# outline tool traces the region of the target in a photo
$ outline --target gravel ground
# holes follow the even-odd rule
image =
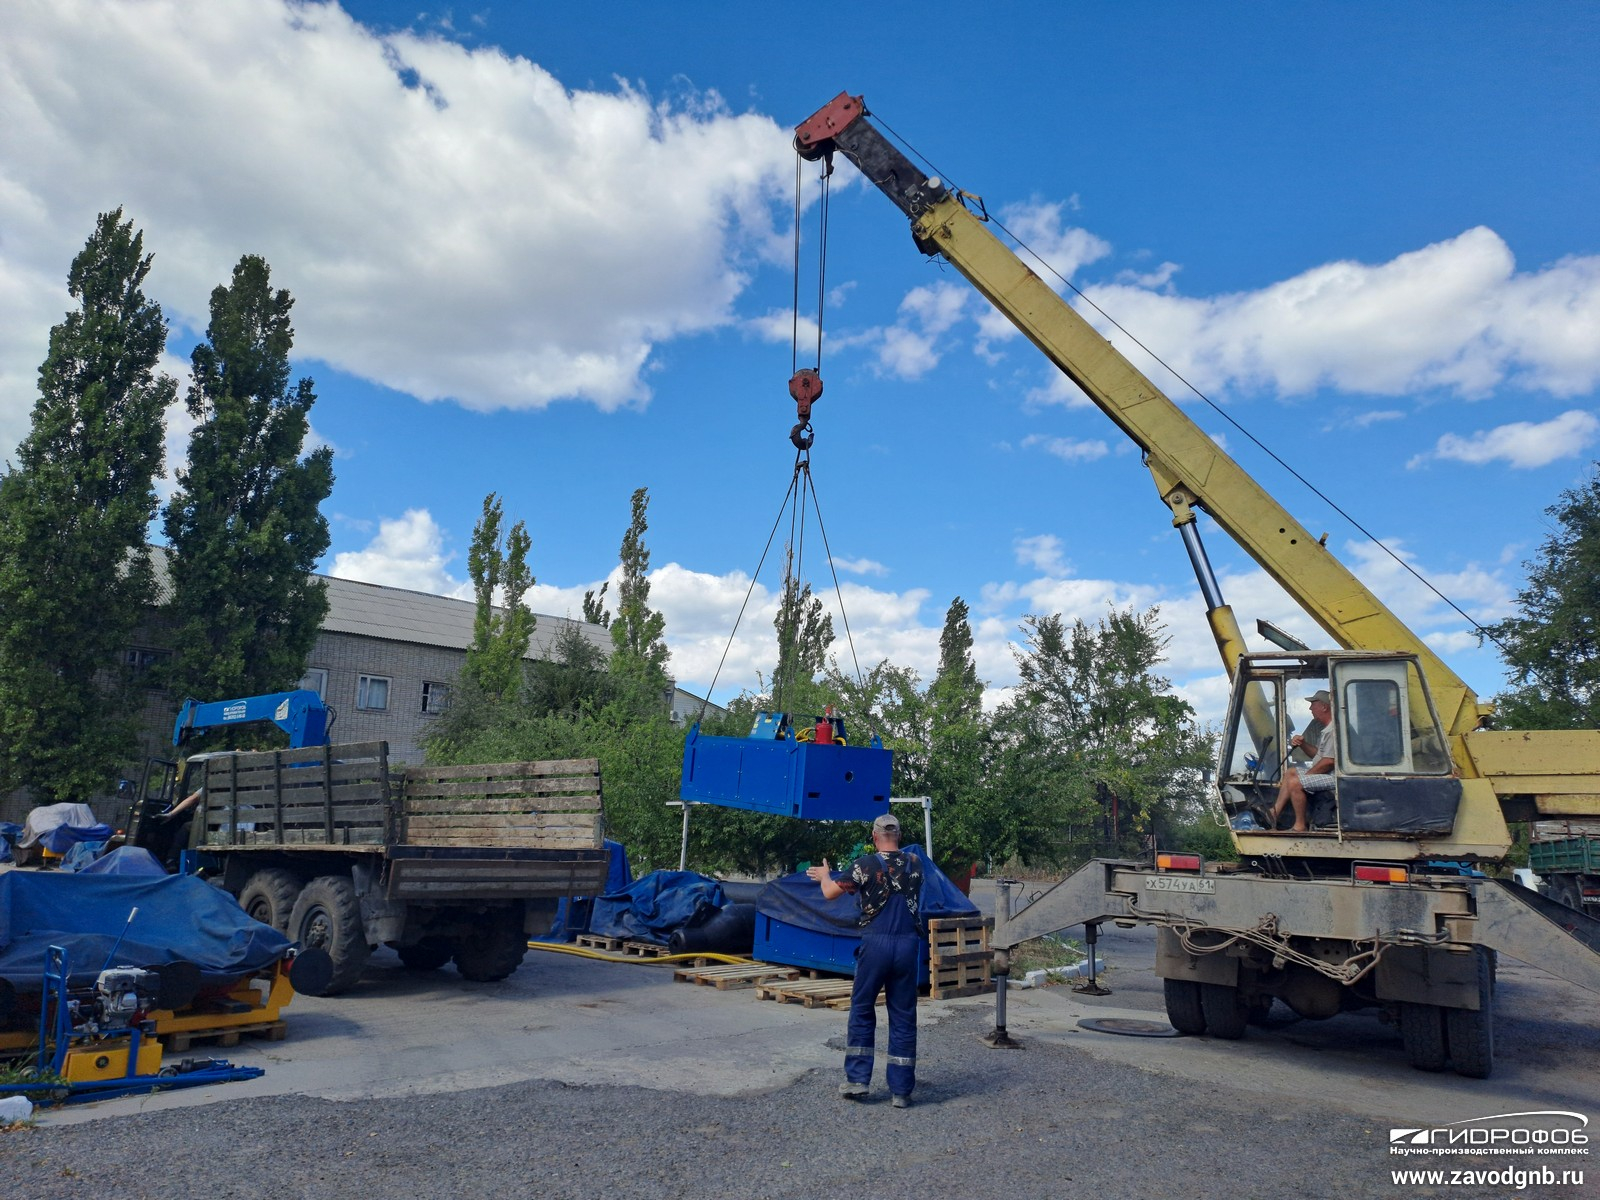
[[[1093,1059],[1076,1050],[1036,1043],[1021,1051],[992,1051],[977,1040],[994,1022],[990,1005],[978,1001],[920,1032],[918,1102],[908,1110],[892,1110],[881,1081],[871,1102],[850,1103],[836,1096],[839,1073],[821,1072],[769,1093],[732,1099],[631,1088],[530,1083],[413,1098],[335,1102],[299,1097],[265,1098],[0,1134],[0,1197],[138,1200],[173,1197],[574,1197],[772,1200],[857,1193],[959,1197],[1075,1195],[1260,1198],[1436,1194],[1390,1184],[1386,1120],[1361,1120],[1344,1110],[1275,1099],[1265,1112],[1259,1095]],[[1437,1194],[1476,1196],[1475,1188],[1443,1188]]]

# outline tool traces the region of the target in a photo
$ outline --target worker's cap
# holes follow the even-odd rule
[[[897,818],[891,813],[886,813],[877,817],[873,824],[873,832],[884,831],[898,834],[900,830],[900,824]]]
[[[1315,704],[1319,703],[1331,706],[1331,698],[1328,690],[1325,689],[1314,692],[1308,699],[1308,704]]]

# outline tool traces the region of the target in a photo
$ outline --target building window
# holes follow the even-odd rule
[[[442,714],[449,708],[450,686],[442,682],[424,681],[422,685],[422,713],[427,714]]]
[[[328,679],[328,670],[323,668],[308,668],[306,672],[297,685],[298,689],[310,690],[316,693],[319,698],[326,699],[326,691]]]
[[[142,674],[148,671],[157,664],[170,656],[169,651],[138,647],[134,647],[125,651],[124,662],[135,674]]]
[[[363,674],[358,677],[357,708],[369,710],[387,710],[390,684],[390,678]]]

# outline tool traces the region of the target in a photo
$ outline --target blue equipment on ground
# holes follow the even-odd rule
[[[750,736],[742,738],[701,735],[697,722],[685,742],[680,790],[681,800],[811,820],[872,820],[888,811],[893,757],[876,736],[866,747],[844,744],[841,718],[796,718],[792,713],[759,713]]]
[[[22,994],[38,989],[52,946],[63,947],[81,970],[68,982],[73,989],[94,985],[96,974],[115,951],[119,960],[150,968],[177,962],[193,963],[200,969],[203,985],[220,984],[266,968],[283,958],[291,943],[281,932],[251,919],[230,895],[193,876],[159,876],[11,871],[0,875],[0,978]],[[123,929],[133,908],[139,909],[138,919],[119,941],[116,931]]]
[[[289,748],[326,745],[329,741],[328,732],[332,722],[332,711],[317,693],[308,689],[298,689],[293,691],[208,703],[186,698],[175,720],[172,743],[179,747],[190,737],[220,726],[265,721],[271,721],[289,734]]]
[[[848,893],[831,900],[824,899],[816,882],[802,872],[774,879],[758,895],[753,955],[761,961],[853,975],[862,934],[858,923],[860,909],[856,898]],[[918,905],[919,916],[923,919],[978,916],[979,909],[939,869],[917,844],[902,848],[919,856],[923,864],[923,882]],[[927,983],[926,955],[919,969],[919,982]]]
[[[596,935],[665,944],[673,931],[683,926],[701,923],[719,912],[727,901],[719,883],[714,879],[689,871],[657,871],[648,874],[620,891],[595,899],[588,931]]]

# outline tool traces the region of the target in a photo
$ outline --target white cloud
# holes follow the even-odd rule
[[[1323,426],[1324,432],[1330,432],[1343,426],[1359,429],[1367,428],[1375,424],[1402,419],[1406,416],[1405,412],[1398,410],[1374,410],[1344,417],[1337,423],[1331,422]]]
[[[403,31],[379,36],[331,4],[252,0],[198,6],[178,0],[28,0],[8,5],[0,65],[0,227],[8,232],[0,257],[0,439],[9,447],[22,434],[47,331],[66,308],[65,271],[100,211],[122,203],[156,257],[146,288],[181,326],[203,329],[209,293],[244,252],[263,254],[295,298],[296,352],[427,400],[451,398],[476,409],[536,407],[570,396],[610,409],[648,400],[643,375],[656,342],[727,323],[753,263],[782,259],[772,220],[793,181],[789,135],[765,116],[731,114],[714,94],[668,105],[621,84],[611,92],[569,90],[538,65],[500,51]]]
[[[1415,456],[1407,464],[1414,469],[1433,459],[1456,461],[1474,465],[1483,465],[1499,460],[1515,468],[1538,468],[1560,459],[1577,457],[1593,444],[1600,433],[1600,418],[1585,410],[1571,410],[1544,422],[1515,422],[1467,435],[1447,434],[1440,437],[1433,451]]]
[[[1110,451],[1108,444],[1100,439],[1083,440],[1035,434],[1026,436],[1022,443],[1024,447],[1040,446],[1048,453],[1070,463],[1094,461],[1107,455]]]
[[[938,364],[945,335],[965,313],[970,293],[966,287],[950,283],[913,288],[900,303],[897,324],[877,332],[877,369],[887,376],[908,380],[919,379]]]
[[[444,551],[444,532],[426,509],[410,509],[400,517],[380,521],[378,532],[364,550],[338,553],[328,573],[334,577],[467,599],[473,595],[470,582],[453,577],[446,568],[455,556]]]
[[[1062,573],[1066,568],[1062,540],[1052,533],[1015,539],[1014,547],[1017,561],[1052,576]]]
[[[889,568],[883,564],[874,560],[862,557],[857,559],[835,558],[832,561],[839,571],[852,574],[882,577],[889,574]]]
[[[1195,299],[1117,283],[1087,290],[1093,300],[1204,392],[1224,388],[1269,388],[1283,395],[1305,394],[1324,386],[1383,395],[1399,395],[1437,387],[1475,398],[1508,381],[1562,395],[1582,393],[1600,383],[1600,341],[1592,333],[1600,324],[1600,257],[1569,258],[1540,271],[1517,273],[1511,249],[1494,231],[1479,227],[1377,265],[1343,261],[1323,265],[1257,291]],[[1095,312],[1087,315],[1143,371],[1163,386],[1173,386],[1172,376]]]

